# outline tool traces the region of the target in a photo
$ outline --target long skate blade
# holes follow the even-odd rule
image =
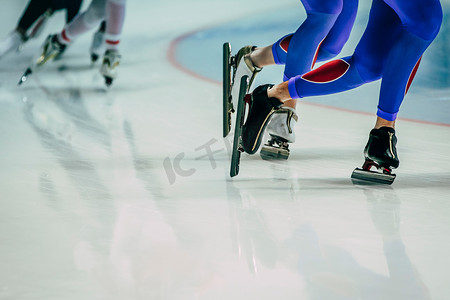
[[[365,184],[369,183],[382,184],[387,184],[389,185],[393,183],[395,179],[396,175],[394,174],[388,174],[376,172],[375,171],[365,170],[360,168],[356,168],[353,172],[351,176],[352,182],[356,184]]]
[[[230,43],[227,42],[223,44],[223,137],[226,137],[229,133],[231,129],[231,113],[232,111],[231,92],[231,47]]]
[[[29,66],[29,68],[27,68],[23,75],[21,77],[18,83],[19,86],[23,84],[28,78],[28,76],[32,74],[32,70]]]
[[[234,138],[232,150],[232,156],[230,170],[230,176],[233,177],[239,174],[239,167],[241,151],[240,149],[241,147],[241,135],[242,127],[244,123],[245,108],[245,104],[244,99],[248,85],[248,76],[243,76],[240,83],[240,92],[238,101],[238,105],[236,115]]]
[[[260,154],[261,158],[265,160],[287,160],[289,156],[289,150],[287,149],[265,145],[261,148]]]

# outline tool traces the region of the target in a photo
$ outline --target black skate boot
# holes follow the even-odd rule
[[[281,107],[282,103],[276,98],[269,98],[267,94],[267,90],[274,85],[267,84],[258,87],[252,92],[249,105],[250,105],[248,116],[242,130],[242,144],[244,151],[250,154],[253,154],[257,152],[260,146],[264,131],[272,115]]]
[[[351,177],[352,179],[361,180],[378,183],[392,184],[396,175],[392,173],[392,169],[399,167],[399,160],[397,155],[396,146],[397,140],[394,129],[389,127],[382,127],[378,129],[372,129],[370,133],[368,142],[364,150],[365,160],[362,169],[358,168],[354,170]],[[375,167],[378,171],[372,171],[371,167]]]

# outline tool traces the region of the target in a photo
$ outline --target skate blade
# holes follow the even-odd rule
[[[260,155],[263,160],[287,160],[289,156],[289,150],[281,148],[264,145],[260,151]]]
[[[232,154],[230,168],[230,177],[234,177],[239,174],[239,169],[241,154],[244,151],[241,145],[242,145],[241,135],[242,131],[242,127],[244,123],[245,109],[245,104],[244,100],[245,92],[248,86],[248,76],[242,76],[240,84],[240,93],[238,101],[238,105],[236,113],[234,136],[232,150]]]
[[[387,174],[374,171],[366,170],[360,168],[356,168],[353,172],[351,176],[352,182],[355,184],[387,184],[389,185],[393,183],[397,175],[393,174]]]
[[[27,68],[27,69],[24,73],[20,79],[18,83],[19,86],[23,84],[28,78],[28,76],[32,73],[32,69],[31,68]]]
[[[223,44],[223,137],[227,136],[231,130],[231,115],[233,111],[233,108],[231,100],[231,46],[228,42]]]

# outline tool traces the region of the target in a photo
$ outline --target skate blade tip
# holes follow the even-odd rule
[[[239,166],[234,166],[230,168],[230,177],[232,178],[238,175],[239,173]]]
[[[361,168],[356,168],[353,172],[351,176],[352,183],[358,185],[391,185],[394,181],[397,175],[393,174],[389,174],[381,173],[373,171],[360,169]]]
[[[26,76],[22,76],[19,81],[18,84],[18,86],[21,86],[26,80],[27,82],[27,77]]]

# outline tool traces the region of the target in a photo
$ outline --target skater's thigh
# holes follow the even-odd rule
[[[420,0],[385,0],[383,1],[394,10],[399,17],[405,29],[423,39],[428,40],[433,39],[436,35],[442,21],[442,9],[439,0],[426,0],[428,1]]]
[[[320,13],[333,14],[337,14],[341,12],[342,10],[343,4],[343,0],[301,0],[302,3],[307,13],[313,12]]]
[[[379,78],[384,67],[384,63],[392,47],[402,30],[402,25],[400,20],[394,10],[381,0],[373,0],[370,12],[368,24],[357,46],[353,55],[354,61],[364,80],[370,81]]]

